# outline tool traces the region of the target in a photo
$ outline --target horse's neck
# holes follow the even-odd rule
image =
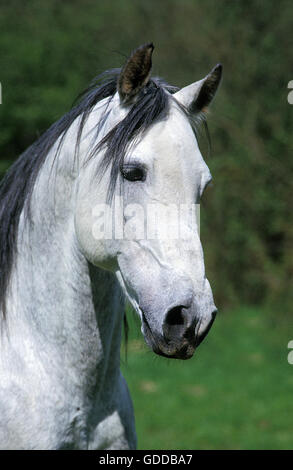
[[[112,374],[119,374],[120,342],[121,337],[122,311],[119,286],[114,275],[103,270],[90,266],[79,249],[74,229],[75,182],[72,162],[66,161],[66,142],[64,143],[64,153],[59,156],[57,173],[50,173],[53,154],[49,155],[41,171],[34,188],[31,203],[31,218],[27,218],[22,214],[19,227],[18,249],[8,302],[7,318],[10,340],[24,353],[26,349],[38,355],[55,374],[71,371],[72,377],[82,383],[83,375],[86,384],[97,379],[102,386],[102,378],[107,378],[110,365]],[[98,384],[92,383],[95,388]]]

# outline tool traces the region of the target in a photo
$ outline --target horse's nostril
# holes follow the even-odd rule
[[[184,306],[180,305],[175,307],[170,310],[169,311],[166,316],[165,323],[170,326],[179,325],[183,325],[184,323],[184,317],[183,310]]]

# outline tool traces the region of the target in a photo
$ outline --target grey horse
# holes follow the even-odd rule
[[[198,148],[197,132],[220,82],[222,68],[220,63],[204,78],[180,90],[151,75],[153,44],[146,44],[135,50],[122,68],[105,73],[100,82],[94,82],[70,111],[56,123],[16,161],[2,181],[0,187],[0,308],[1,312],[0,395],[0,449],[132,449],[136,447],[136,438],[133,407],[126,383],[120,371],[120,349],[125,300],[129,300],[141,319],[141,329],[146,342],[154,352],[169,358],[188,359],[207,333],[215,317],[216,311],[210,286],[206,276],[197,218],[180,216],[180,233],[173,237],[149,235],[146,223],[156,232],[168,234],[173,219],[159,215],[150,222],[156,209],[185,208],[197,204],[212,176]]]

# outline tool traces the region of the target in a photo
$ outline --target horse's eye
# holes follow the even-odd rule
[[[144,181],[146,177],[146,173],[145,169],[140,166],[132,165],[124,165],[121,170],[122,176],[129,181]]]

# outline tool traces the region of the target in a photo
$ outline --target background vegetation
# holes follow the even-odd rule
[[[288,82],[293,79],[292,4],[289,0],[221,0],[147,0],[111,0],[104,2],[89,0],[11,0],[7,2],[0,0],[0,78],[4,103],[0,107],[0,177],[15,158],[49,126],[67,111],[76,97],[97,74],[109,68],[121,66],[129,52],[142,43],[153,41],[155,45],[154,60],[154,74],[162,76],[172,84],[183,86],[203,77],[218,61],[224,64],[224,80],[208,117],[212,143],[211,156],[203,142],[203,151],[214,178],[214,186],[206,192],[201,209],[201,233],[205,254],[207,273],[212,285],[217,305],[222,312],[235,312],[223,316],[200,350],[200,359],[167,367],[161,358],[152,366],[143,366],[144,356],[135,351],[129,355],[129,379],[134,396],[141,446],[172,446],[174,428],[161,425],[167,434],[161,437],[146,421],[156,413],[143,414],[144,407],[156,407],[150,391],[150,401],[139,402],[141,381],[136,382],[135,375],[149,372],[166,378],[154,393],[159,413],[167,413],[162,423],[168,423],[167,414],[178,408],[178,422],[177,445],[202,447],[289,446],[291,439],[283,436],[290,423],[285,409],[289,401],[288,393],[277,394],[280,387],[292,387],[291,369],[286,360],[286,344],[293,336],[292,324],[293,230],[291,205],[293,192],[292,126],[293,106],[287,103]],[[176,372],[179,393],[168,395]],[[196,434],[189,440],[192,419],[197,419]],[[253,438],[252,428],[269,437],[263,440]],[[254,354],[261,354],[260,362],[246,359]],[[196,384],[189,378],[190,372],[203,381]],[[239,305],[253,305],[248,308],[239,310]],[[222,403],[221,411],[218,415],[218,403]],[[183,402],[186,410],[180,415]]]

